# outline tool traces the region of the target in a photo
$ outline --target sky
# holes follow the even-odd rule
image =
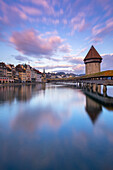
[[[46,72],[56,72],[63,71],[67,73],[71,73],[80,74],[84,73],[85,67],[83,60],[92,45],[93,45],[102,57],[103,59],[102,63],[101,70],[109,70],[113,69],[113,0],[0,0],[0,62],[4,62],[7,64],[11,63],[15,65],[24,63],[29,64],[33,67],[41,71],[45,68]]]

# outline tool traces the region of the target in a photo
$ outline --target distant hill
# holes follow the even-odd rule
[[[84,76],[86,74],[80,74],[77,76]]]
[[[63,72],[57,72],[56,75],[65,75],[65,73]]]

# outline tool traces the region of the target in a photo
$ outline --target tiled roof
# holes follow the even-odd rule
[[[38,74],[42,74],[40,71],[34,68],[32,69]]]
[[[0,62],[0,66],[5,67],[6,69],[6,64],[2,62]]]
[[[102,61],[102,58],[99,54],[94,47],[95,46],[91,46],[90,50],[89,51],[84,59],[85,62],[85,60],[94,59],[101,59]]]
[[[10,65],[6,65],[7,69],[7,70],[11,71],[12,69]]]

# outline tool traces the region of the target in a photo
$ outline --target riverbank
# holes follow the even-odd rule
[[[24,83],[8,83],[0,84],[0,87],[7,86],[13,86],[26,85],[32,85],[39,84],[43,84],[43,82],[26,82]]]

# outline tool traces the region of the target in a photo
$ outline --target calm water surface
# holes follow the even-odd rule
[[[52,170],[56,169],[61,170],[68,169],[70,170],[77,169],[103,169],[113,169],[113,107],[105,107],[100,104],[87,96],[79,89],[77,89],[71,86],[70,87],[66,87],[62,85],[55,85],[49,84],[45,85],[40,84],[38,85],[27,86],[7,87],[1,87],[0,90],[0,170],[18,170],[22,169],[27,170],[48,169]]]

